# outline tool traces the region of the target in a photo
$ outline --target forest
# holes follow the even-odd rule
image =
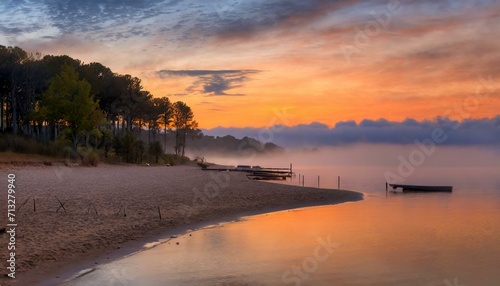
[[[97,62],[86,64],[67,55],[55,56],[29,53],[18,47],[6,47],[0,45],[0,152],[10,151],[18,153],[37,154],[79,160],[88,165],[95,165],[101,160],[130,163],[155,163],[174,164],[186,160],[186,145],[191,145],[191,155],[202,157],[204,152],[240,155],[255,153],[283,152],[282,148],[272,143],[263,143],[251,138],[238,139],[231,136],[219,137],[205,136],[199,128],[191,108],[183,101],[171,102],[168,97],[156,97],[142,87],[140,79],[127,74],[123,75],[114,72],[109,68]]]
[[[0,46],[0,151],[10,151],[22,153],[38,153],[44,155],[78,158],[103,156],[107,159],[110,154],[128,163],[140,163],[144,160],[153,158],[156,164],[166,152],[167,129],[175,134],[174,153],[176,158],[182,158],[185,154],[186,141],[190,138],[198,138],[202,136],[190,107],[185,102],[171,102],[168,97],[155,97],[142,87],[140,78],[116,73],[109,68],[97,62],[86,64],[67,55],[59,56],[45,55],[29,53],[18,47]],[[141,140],[144,136],[143,132],[147,132],[147,142]]]

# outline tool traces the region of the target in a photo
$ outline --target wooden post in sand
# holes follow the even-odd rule
[[[124,206],[120,207],[120,208],[116,215],[119,215],[120,214],[122,209],[123,209],[123,216],[126,217],[127,216],[126,213],[126,208]]]
[[[33,209],[35,213],[36,211],[36,201],[34,197],[33,198]]]
[[[25,204],[26,204],[29,199],[30,198],[32,197],[28,197],[24,202],[24,203],[20,205],[17,209],[18,212]]]
[[[158,204],[158,211],[160,222],[162,220],[161,211],[160,212],[160,207]]]
[[[96,215],[98,215],[98,212],[96,208],[93,204],[94,203],[90,202],[88,208],[87,214],[88,214],[90,213],[90,209],[93,208]]]
[[[61,208],[64,210],[65,214],[67,213],[65,207],[64,208],[64,203],[62,203],[55,195],[55,197],[59,203],[60,205],[60,207],[56,210],[56,214]]]
[[[342,177],[338,176],[338,190],[340,190],[341,182],[341,178]]]
[[[318,188],[320,188],[320,177],[318,174]]]
[[[305,175],[303,175],[302,178],[302,185],[304,188],[305,184]]]

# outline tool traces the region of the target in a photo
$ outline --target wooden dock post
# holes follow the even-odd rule
[[[303,175],[302,178],[302,185],[304,188],[305,184],[305,175]]]
[[[318,188],[320,188],[320,177],[318,174]]]
[[[338,190],[340,190],[341,182],[341,176],[338,176]]]

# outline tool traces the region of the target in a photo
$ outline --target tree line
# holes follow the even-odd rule
[[[11,134],[15,138],[19,137],[30,138],[45,144],[59,140],[66,140],[75,154],[81,146],[90,147],[95,150],[101,149],[106,157],[111,148],[128,162],[136,162],[141,160],[146,148],[144,141],[137,139],[143,137],[141,132],[148,132],[148,151],[155,155],[157,161],[160,154],[166,153],[167,132],[172,129],[175,134],[175,155],[179,157],[185,154],[186,141],[190,137],[199,137],[201,133],[191,108],[185,103],[180,101],[172,103],[168,97],[155,97],[142,87],[140,78],[114,73],[111,69],[99,63],[94,62],[86,64],[67,55],[59,56],[47,55],[43,56],[39,53],[29,53],[18,47],[0,46],[0,133]]]

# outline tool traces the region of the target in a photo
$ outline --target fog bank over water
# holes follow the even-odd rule
[[[441,146],[433,148],[414,145],[399,145],[359,144],[343,147],[336,147],[322,148],[317,151],[287,150],[283,155],[249,156],[232,157],[227,154],[223,155],[206,154],[205,159],[210,162],[228,165],[250,165],[254,166],[288,168],[292,162],[295,176],[286,182],[295,185],[302,185],[299,178],[305,179],[305,186],[312,187],[332,188],[336,189],[338,185],[338,177],[341,177],[341,188],[368,193],[385,194],[385,182],[392,183],[423,185],[439,185],[452,186],[460,194],[467,194],[459,190],[474,189],[475,193],[479,192],[475,186],[482,185],[481,192],[486,192],[496,200],[500,197],[500,192],[494,191],[490,195],[488,190],[500,190],[500,148],[463,147]]]
[[[291,162],[296,166],[333,166],[340,167],[344,166],[357,167],[355,166],[395,168],[402,164],[409,164],[415,167],[460,167],[464,168],[487,167],[500,167],[500,147],[470,147],[423,145],[367,144],[356,144],[342,147],[323,147],[314,151],[307,150],[289,149],[282,154],[260,156],[250,150],[246,150],[245,153],[235,154],[197,154],[204,157],[207,161],[227,165],[259,165],[265,167],[288,167]]]
[[[389,121],[383,118],[376,120],[366,119],[358,123],[351,121],[338,122],[332,129],[322,123],[301,124],[294,126],[276,126],[269,128],[228,128],[220,127],[208,130],[203,130],[204,134],[214,136],[223,136],[230,134],[238,138],[246,136],[252,137],[264,142],[272,142],[286,148],[291,148],[333,146],[342,146],[359,143],[374,144],[413,144],[416,140],[424,141],[433,139],[443,146],[472,146],[476,145],[487,146],[500,146],[500,115],[493,118],[456,120],[445,117],[439,117],[432,120],[423,120],[419,121],[409,118],[401,122]]]

